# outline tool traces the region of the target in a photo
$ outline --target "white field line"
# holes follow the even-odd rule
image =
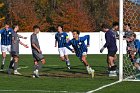
[[[103,89],[116,84],[121,82],[123,81],[118,81],[111,83],[100,87],[96,89],[86,92],[87,93],[94,93],[95,92]]]
[[[17,68],[18,70],[21,69],[27,69],[29,67],[27,66],[22,66]],[[1,70],[0,68],[0,71],[7,71],[9,69],[5,69]]]
[[[54,91],[42,90],[0,90],[0,92],[35,92],[48,93],[68,93],[68,91]]]

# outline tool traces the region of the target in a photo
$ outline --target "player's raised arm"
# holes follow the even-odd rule
[[[85,36],[80,38],[81,41],[83,41],[87,40],[87,46],[91,45],[90,44],[89,41],[90,43],[90,36],[89,35],[85,35]]]

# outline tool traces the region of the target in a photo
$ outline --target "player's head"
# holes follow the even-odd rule
[[[124,29],[128,31],[131,30],[131,24],[129,23],[125,23],[124,25]]]
[[[134,41],[136,38],[136,34],[134,32],[130,38],[129,36],[130,41]]]
[[[79,39],[80,31],[76,30],[75,30],[72,31],[73,38],[77,39],[78,37]]]
[[[102,26],[101,27],[103,32],[107,32],[109,30],[109,26],[106,24],[102,24]]]
[[[17,32],[19,29],[19,25],[18,24],[14,24],[12,27],[15,32]]]
[[[119,23],[117,22],[113,22],[112,26],[115,31],[118,31],[119,27]]]
[[[9,28],[10,24],[9,22],[5,22],[5,29],[7,30]]]
[[[40,31],[40,27],[38,25],[34,25],[33,27],[33,31],[36,33],[39,33]]]
[[[62,32],[63,30],[63,25],[58,25],[57,28],[58,32]]]

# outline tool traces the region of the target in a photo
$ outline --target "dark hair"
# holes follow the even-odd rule
[[[103,28],[107,29],[108,28],[109,30],[109,26],[106,24],[102,24],[101,28]]]
[[[115,27],[115,26],[119,26],[119,23],[117,22],[113,22],[112,26]]]
[[[14,30],[17,25],[18,27],[18,24],[13,24],[12,27]]]
[[[131,30],[131,28],[132,28],[130,23],[124,23],[125,26],[129,26]]]
[[[39,29],[41,28],[37,25],[34,25],[33,28],[33,30],[38,29]]]
[[[76,30],[73,30],[72,33],[75,32],[79,35],[80,35],[80,31]]]
[[[58,25],[57,28],[60,27],[63,29],[63,25]]]
[[[10,22],[6,21],[5,20],[4,25],[10,25]]]
[[[136,34],[134,33],[131,35],[135,38],[136,38]]]

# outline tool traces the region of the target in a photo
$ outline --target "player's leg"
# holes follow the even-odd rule
[[[109,72],[109,76],[117,76],[116,67],[116,65],[114,63],[114,58],[115,60],[114,55],[115,57],[115,52],[110,52],[108,53],[109,63],[111,67]]]
[[[134,64],[135,68],[138,68],[136,69],[140,71],[140,67],[139,63],[135,62]]]
[[[6,57],[7,47],[3,45],[1,46],[2,56],[2,61],[1,68],[3,71],[5,62]]]
[[[60,54],[60,59],[63,61],[65,61],[64,53],[63,48],[58,48],[59,56]]]
[[[20,75],[22,74],[17,71],[18,66],[19,56],[15,55],[14,57],[13,55],[14,63],[14,74],[16,75]]]
[[[41,68],[43,63],[44,65],[46,62],[43,55],[42,54],[37,52],[38,51],[34,51],[33,53],[34,61],[34,68],[33,77],[39,78],[39,71]],[[40,65],[39,62],[39,61],[41,61]]]
[[[95,72],[89,65],[89,62],[88,64],[86,57],[87,59],[87,54],[88,53],[84,52],[82,54],[81,60],[86,67],[88,74],[91,74],[93,79],[94,75],[94,71]]]
[[[68,55],[68,50],[65,46],[64,49],[64,55],[66,64],[68,69],[70,69],[70,61]]]
[[[110,63],[109,62],[109,57],[108,54],[106,59],[107,61],[108,71],[110,71],[111,67]]]
[[[39,78],[39,65],[37,60],[35,58],[34,61],[34,66],[33,75],[33,79],[34,77]]]

